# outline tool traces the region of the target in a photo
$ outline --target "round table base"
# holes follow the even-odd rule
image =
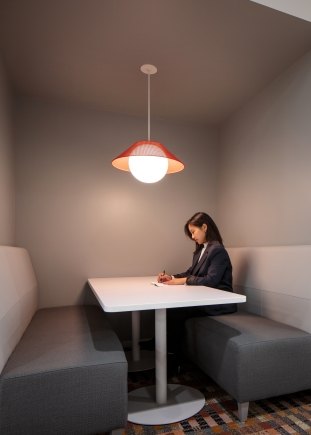
[[[168,384],[167,389],[167,402],[162,405],[157,404],[155,400],[155,386],[143,387],[129,393],[128,400],[128,421],[138,424],[147,425],[156,425],[174,423],[189,418],[201,410],[205,403],[205,398],[201,392],[191,387],[175,384]]]

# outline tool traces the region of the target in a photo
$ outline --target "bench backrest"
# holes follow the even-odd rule
[[[247,304],[241,304],[247,311],[267,317],[296,327],[311,333],[311,246],[307,245],[299,246],[244,247],[238,248],[229,248],[228,250],[233,266],[234,291],[247,295]]]
[[[26,249],[6,246],[0,246],[0,374],[11,353],[19,341],[37,308],[38,302],[37,282],[28,253]]]

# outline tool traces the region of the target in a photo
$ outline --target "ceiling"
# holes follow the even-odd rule
[[[17,95],[56,99],[64,102],[83,104],[108,111],[143,116],[147,114],[147,77],[139,71],[142,64],[149,63],[157,65],[158,73],[151,77],[151,116],[170,120],[216,124],[223,122],[227,117],[263,88],[297,59],[311,49],[311,23],[246,0],[12,0],[0,0],[0,54],[13,92]]]

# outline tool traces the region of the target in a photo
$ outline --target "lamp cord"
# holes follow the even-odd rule
[[[148,141],[150,141],[150,73],[148,73]]]

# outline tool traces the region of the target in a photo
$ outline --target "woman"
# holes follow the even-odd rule
[[[198,212],[191,217],[186,223],[184,229],[186,235],[191,239],[195,241],[196,248],[193,255],[192,265],[185,272],[173,275],[169,275],[163,272],[158,275],[158,281],[167,285],[198,285],[210,287],[232,292],[232,265],[228,253],[224,247],[221,235],[215,223],[209,215],[202,212]],[[168,310],[167,329],[168,327],[168,350],[180,356],[181,351],[181,343],[183,334],[184,324],[187,318],[208,315],[216,315],[232,313],[236,311],[236,304],[225,304],[223,305],[213,305],[201,307],[193,307]]]
[[[224,247],[221,235],[215,223],[210,216],[202,212],[198,212],[187,221],[184,228],[185,234],[191,239],[195,241],[196,247],[194,252],[192,265],[185,272],[173,275],[168,275],[162,272],[158,276],[158,282],[164,283],[168,285],[177,285],[181,284],[194,285],[202,285],[232,292],[232,265],[228,253]],[[236,304],[229,304],[227,305],[209,306],[205,308],[205,312],[211,312],[211,314],[222,314],[236,311]]]

